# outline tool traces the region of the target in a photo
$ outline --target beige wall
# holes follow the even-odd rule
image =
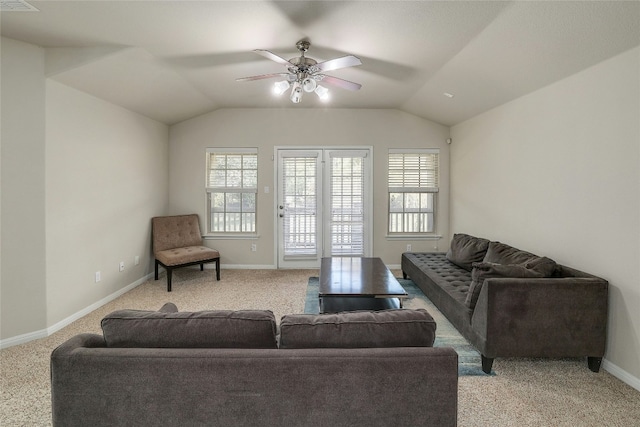
[[[640,77],[640,49],[636,48],[561,81],[453,127],[451,153],[451,230],[482,236],[551,257],[564,264],[601,276],[610,281],[610,311],[605,368],[640,389]]]
[[[168,198],[168,130],[167,126],[48,79],[46,95],[47,148],[46,153],[46,191],[47,313],[48,325],[54,324],[127,286],[153,271],[150,246],[150,217],[166,213]],[[95,283],[95,271],[101,271],[101,282]],[[125,261],[125,271],[119,272],[119,261]],[[134,259],[139,256],[140,264],[134,265]]]
[[[0,342],[5,346],[44,336],[69,319],[105,301],[152,271],[150,248],[150,217],[165,214],[168,208],[168,126],[113,105],[45,78],[44,49],[2,37],[1,68],[2,111],[1,182],[0,325]],[[95,271],[102,271],[102,282],[94,283]],[[126,261],[125,272],[118,272],[118,261]],[[140,256],[140,265],[133,266],[135,255]]]
[[[401,253],[409,242],[414,250],[434,250],[442,242],[419,240],[388,240],[386,236],[387,182],[387,154],[389,148],[441,148],[441,190],[439,197],[438,233],[448,236],[448,180],[449,149],[446,140],[449,136],[449,128],[396,110],[357,110],[288,108],[284,109],[223,109],[172,126],[170,132],[170,211],[175,214],[195,212],[205,219],[205,151],[207,147],[258,147],[259,153],[258,240],[209,240],[207,245],[221,249],[222,266],[256,267],[271,268],[275,266],[274,214],[275,210],[274,165],[272,158],[275,146],[373,146],[373,187],[374,191],[373,248],[374,256],[380,256],[387,264],[399,265]],[[257,243],[258,252],[250,252],[251,243]],[[264,186],[270,186],[270,193],[264,193]]]
[[[0,194],[1,200],[0,305],[0,338],[29,333],[46,327],[45,238],[45,104],[44,62],[43,50],[35,46],[9,39],[1,38],[1,167]]]

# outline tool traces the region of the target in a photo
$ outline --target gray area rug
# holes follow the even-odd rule
[[[397,279],[409,296],[404,302],[404,308],[414,309],[423,308],[427,310],[437,323],[436,338],[434,344],[435,347],[451,347],[455,349],[458,354],[458,368],[459,376],[489,376],[482,371],[480,354],[457,330],[435,306],[411,280],[407,279]],[[310,277],[308,283],[306,294],[304,313],[311,314],[319,314],[319,309],[318,291],[319,281],[318,277]],[[492,370],[491,375],[496,375]]]

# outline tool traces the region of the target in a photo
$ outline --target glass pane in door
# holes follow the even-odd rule
[[[318,256],[317,233],[317,217],[316,213],[318,200],[317,187],[317,156],[315,157],[283,157],[282,162],[282,186],[283,190],[282,199],[283,206],[282,211],[283,218],[282,231],[284,257]]]
[[[330,204],[329,228],[331,235],[330,247],[332,256],[364,256],[365,231],[364,204],[364,156],[335,155],[330,155],[330,188],[329,192]]]

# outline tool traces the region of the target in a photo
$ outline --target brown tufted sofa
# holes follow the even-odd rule
[[[453,348],[432,346],[436,328],[433,318],[424,310],[397,310],[319,315],[292,314],[282,317],[278,345],[277,327],[273,312],[266,310],[180,312],[169,302],[159,311],[121,310],[111,313],[102,320],[103,334],[79,334],[53,350],[51,357],[52,426],[230,426],[435,426],[452,427],[457,424],[458,355]]]
[[[591,371],[598,372],[605,351],[608,303],[608,282],[603,279],[556,263],[552,260],[517,249],[505,244],[464,234],[455,234],[448,253],[403,253],[401,263],[404,278],[410,277],[413,281],[472,345],[481,353],[483,370],[490,374],[494,357],[586,357]]]
[[[163,216],[152,218],[152,241],[155,260],[155,280],[158,280],[158,268],[160,264],[167,271],[167,291],[171,292],[172,269],[194,265],[199,265],[202,272],[205,263],[215,262],[217,280],[220,280],[220,255],[218,251],[204,246],[197,213],[187,215]]]

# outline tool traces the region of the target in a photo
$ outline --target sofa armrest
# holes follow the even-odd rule
[[[605,353],[608,304],[608,281],[597,278],[570,277],[572,278],[490,278],[485,280],[472,317],[472,328],[480,341],[474,344],[486,358],[500,357],[602,357]]]
[[[104,337],[101,335],[90,333],[83,333],[76,335],[66,341],[53,350],[51,358],[62,357],[67,356],[72,353],[75,349],[82,348],[99,348],[106,347],[106,343]]]

